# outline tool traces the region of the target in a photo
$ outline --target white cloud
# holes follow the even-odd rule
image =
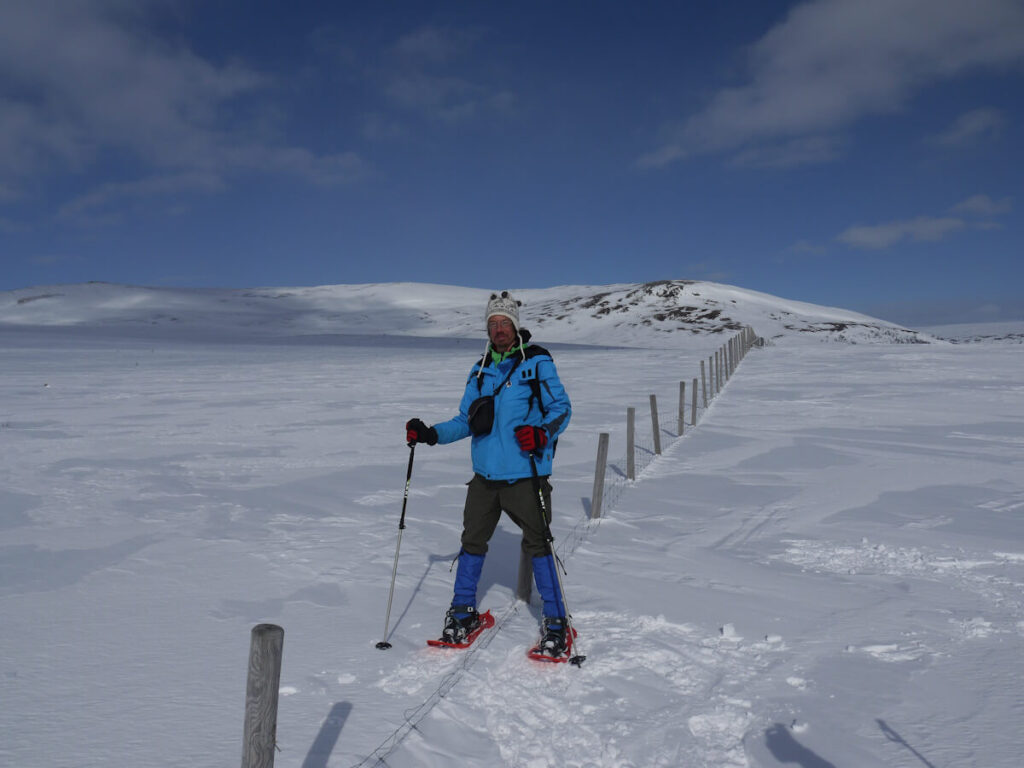
[[[951,212],[962,215],[972,215],[986,217],[993,217],[1008,213],[1013,209],[1012,199],[1008,197],[997,200],[993,200],[989,195],[979,194],[971,197],[953,206]]]
[[[406,58],[432,62],[445,62],[457,57],[472,43],[476,35],[469,30],[424,26],[397,39],[392,48],[393,53]]]
[[[341,166],[354,164],[348,155],[319,155],[268,134],[260,117],[274,81],[239,61],[215,63],[196,54],[180,42],[159,38],[150,31],[149,12],[163,0],[75,0],[35,0],[31,3],[0,2],[0,91],[6,95],[0,103],[0,185],[17,189],[32,178],[58,171],[93,169],[101,155],[140,165],[146,178],[120,186],[122,190],[147,188],[155,177],[166,177],[161,186],[173,188],[180,179],[202,174],[218,176],[222,183],[238,171],[294,174],[316,184],[346,179]],[[117,183],[98,187],[91,200],[117,197]],[[85,210],[91,207],[89,194],[77,203]],[[247,109],[247,120],[238,116]]]
[[[994,138],[1001,134],[1006,124],[1006,119],[1001,111],[993,108],[981,108],[960,115],[951,126],[941,133],[929,138],[932,143],[949,147],[973,143],[981,140]]]
[[[823,246],[807,240],[799,240],[788,249],[791,253],[799,255],[821,255],[826,253],[827,249]]]
[[[60,218],[83,224],[96,224],[105,222],[117,217],[119,211],[143,201],[155,198],[167,199],[194,192],[209,193],[220,191],[224,185],[220,177],[215,174],[197,172],[174,175],[162,175],[129,182],[103,183],[89,192],[61,206],[59,213]]]
[[[660,168],[690,156],[691,153],[685,150],[679,144],[669,143],[653,151],[641,155],[636,164],[641,168]]]
[[[362,136],[371,141],[395,141],[407,139],[410,134],[408,129],[404,124],[381,113],[368,113],[362,117]]]
[[[1012,199],[1007,197],[996,201],[986,194],[977,194],[949,207],[950,216],[924,216],[874,225],[857,225],[849,227],[834,239],[853,248],[881,250],[906,240],[915,241],[939,241],[949,235],[966,229],[981,230],[991,230],[1000,228],[1000,224],[991,218],[1008,213],[1012,210]]]
[[[464,105],[471,105],[484,95],[484,89],[460,77],[452,76],[433,75],[418,71],[394,75],[386,88],[386,94],[393,103],[404,109],[434,113]]]
[[[637,162],[647,167],[663,165],[697,153],[729,152],[774,145],[794,139],[838,134],[867,116],[894,112],[904,108],[914,93],[923,87],[969,72],[1020,62],[1024,57],[1024,5],[1017,0],[817,0],[793,6],[788,15],[750,48],[747,82],[718,91],[706,107],[672,129],[666,143]]]
[[[744,149],[734,156],[733,163],[739,166],[782,169],[827,162],[834,159],[840,155],[845,142],[842,138],[833,136],[812,136],[792,139],[784,142],[751,147]]]
[[[516,98],[513,92],[485,84],[477,71],[466,75],[460,64],[477,40],[479,33],[470,29],[435,28],[427,26],[414,31],[402,37],[389,48],[389,57],[377,75],[381,82],[381,90],[390,107],[436,122],[452,124],[464,122],[487,114],[506,113],[515,108]]]
[[[870,226],[852,226],[837,236],[836,240],[852,247],[877,250],[887,248],[904,240],[921,241],[939,241],[949,234],[964,229],[967,225],[962,219],[949,217],[942,218],[922,216],[917,218]]]

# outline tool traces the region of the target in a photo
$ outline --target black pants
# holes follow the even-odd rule
[[[523,532],[522,548],[531,558],[548,554],[548,544],[545,534],[545,526],[541,518],[538,497],[531,477],[513,481],[490,481],[477,474],[469,483],[464,511],[464,527],[461,541],[463,549],[470,554],[483,555],[488,551],[488,544],[497,526],[503,510]],[[551,486],[547,477],[543,475],[539,480],[549,524],[551,512]]]

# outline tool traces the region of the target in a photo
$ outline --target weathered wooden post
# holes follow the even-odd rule
[[[697,380],[695,377],[692,381],[692,397],[691,420],[691,424],[695,426],[697,422]]]
[[[711,398],[715,398],[715,372],[713,362],[713,356],[709,356],[708,361],[709,389]]]
[[[517,582],[516,597],[529,605],[532,596],[533,570],[532,557],[520,548],[520,561]]]
[[[276,746],[276,732],[284,631],[280,626],[269,624],[259,624],[252,629],[247,682],[243,744],[242,768],[273,768]]]
[[[685,404],[686,406],[685,392],[686,386],[685,381],[680,381],[679,386],[678,424],[677,434],[681,437],[684,433],[685,421]]]
[[[636,475],[635,464],[635,407],[627,407],[627,414],[626,451],[626,468],[628,480],[635,480]]]
[[[594,519],[601,517],[601,507],[603,499],[604,481],[607,462],[609,435],[608,433],[600,433],[599,438],[591,507],[591,518]]]
[[[650,397],[650,403],[652,424],[654,447],[655,455],[661,455],[661,448],[660,431],[657,408],[656,397],[653,393]]]
[[[708,391],[705,367],[705,362],[702,358],[700,362],[700,373],[703,395],[703,404],[704,408],[708,408]]]

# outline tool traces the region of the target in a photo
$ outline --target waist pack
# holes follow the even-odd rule
[[[493,427],[495,415],[495,400],[496,394],[480,396],[470,404],[467,411],[468,422],[471,433],[475,436],[489,435]],[[505,379],[493,391],[498,394],[510,380],[520,361],[517,359]]]
[[[469,405],[468,412],[468,420],[471,433],[475,436],[480,436],[489,434],[493,426],[495,413],[494,395],[487,395],[478,398]]]

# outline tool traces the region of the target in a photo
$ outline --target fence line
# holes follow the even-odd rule
[[[637,478],[661,452],[661,430],[658,426],[656,395],[650,397],[652,424],[650,439],[640,436],[644,432],[636,429],[636,410],[633,406],[626,409],[626,450],[617,460],[607,461],[609,433],[600,433],[598,464],[595,472],[595,498],[599,500],[598,504],[591,503],[591,518],[604,515],[615,506],[626,489],[636,482]],[[702,413],[707,411],[750,349],[764,345],[752,328],[747,326],[723,344],[706,360],[700,359],[700,385],[703,396],[703,408],[698,408],[698,378],[691,379],[691,401],[689,426],[696,426]],[[685,425],[685,379],[679,382],[679,407],[677,439],[683,436]]]

